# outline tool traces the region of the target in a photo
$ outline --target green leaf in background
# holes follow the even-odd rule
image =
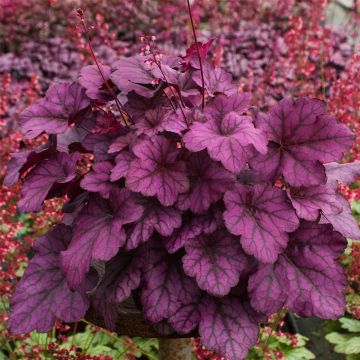
[[[352,211],[353,214],[356,219],[356,220],[360,221],[360,201],[354,201],[350,203]]]
[[[114,349],[108,346],[102,345],[95,345],[97,346],[92,346],[92,347],[88,349],[87,354],[94,355],[102,355],[104,354],[112,356],[115,360],[118,352]]]
[[[360,336],[344,335],[335,332],[327,335],[326,334],[326,339],[331,343],[336,345],[335,348],[334,347],[335,352],[344,354],[348,355],[353,354],[360,354]]]
[[[295,335],[297,336],[298,342],[298,347],[302,347],[306,346],[306,343],[310,340],[307,337],[300,334]]]
[[[296,348],[288,351],[288,352],[285,353],[285,360],[302,360],[315,359],[315,355],[310,351],[304,347],[299,347],[301,348]]]
[[[343,317],[344,318],[339,319],[340,324],[341,322],[341,327],[344,329],[348,330],[350,332],[359,332],[360,334],[360,320],[351,319]]]
[[[347,341],[348,337],[337,332],[334,332],[327,334],[325,337],[329,342],[336,345],[345,343]]]
[[[353,201],[350,203],[352,211],[354,215],[360,215],[360,201]]]
[[[65,348],[70,349],[71,345],[76,345],[74,346],[78,347],[82,349],[85,349],[89,341],[89,332],[85,331],[87,332],[79,333],[78,333],[73,336],[69,336],[68,341],[61,346],[61,348]]]

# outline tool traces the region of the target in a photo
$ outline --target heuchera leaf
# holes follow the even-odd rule
[[[10,186],[16,183],[21,175],[33,166],[38,163],[45,159],[49,156],[50,151],[48,147],[42,146],[29,151],[23,151],[13,154],[10,160],[7,165],[7,169],[5,177],[3,183],[6,186]]]
[[[179,334],[187,334],[194,330],[198,325],[200,321],[200,317],[199,302],[192,302],[192,303],[181,306],[168,320],[173,329]]]
[[[258,184],[252,188],[248,188],[242,185],[237,185],[234,189],[225,193],[224,200],[226,207],[224,214],[225,223],[230,232],[236,235],[241,235],[241,243],[244,249],[248,254],[253,255],[260,261],[266,263],[272,263],[276,261],[278,254],[286,248],[288,241],[288,233],[293,231],[298,227],[299,221],[283,190],[265,184]]]
[[[126,185],[130,190],[141,193],[146,196],[156,196],[162,205],[167,206],[173,205],[177,199],[179,193],[187,191],[189,187],[189,182],[187,176],[185,163],[177,159],[180,150],[177,148],[175,143],[161,136],[156,136],[149,140],[145,140],[133,147],[133,151],[137,157],[130,165],[126,178]]]
[[[98,134],[107,134],[114,133],[121,129],[121,125],[119,121],[118,121],[113,113],[109,111],[101,111],[96,114],[96,125],[92,130],[93,133]]]
[[[190,303],[199,296],[199,290],[195,282],[181,271],[181,262],[175,257],[171,258],[156,240],[153,245],[145,248],[145,256],[147,260],[147,265],[144,272],[144,285],[141,296],[145,317],[152,322],[158,322],[171,316],[183,305]]]
[[[126,234],[123,225],[134,222],[140,218],[144,209],[136,200],[133,194],[125,189],[116,189],[111,192],[108,201],[96,195],[91,196],[89,201],[85,207],[81,210],[75,221],[74,228],[74,235],[68,249],[61,254],[61,261],[62,267],[66,274],[67,280],[70,286],[75,289],[83,280],[90,267],[90,262],[92,259],[105,261],[109,260],[116,255],[120,247],[124,245],[126,240]]]
[[[187,160],[188,170],[190,181],[190,190],[186,193],[180,195],[177,203],[177,207],[182,210],[187,210],[189,209],[195,213],[202,213],[208,209],[212,203],[214,203],[221,199],[224,192],[231,187],[234,182],[234,178],[232,174],[221,167],[220,163],[214,162],[203,150],[203,152],[192,154]]]
[[[337,204],[342,207],[342,212],[333,214],[332,213],[324,212],[321,214],[320,223],[322,224],[326,224],[330,223],[336,231],[340,232],[343,236],[348,237],[354,239],[360,239],[360,229],[358,224],[353,215],[349,204],[347,200],[340,195],[337,195]]]
[[[110,178],[111,181],[115,181],[126,177],[130,167],[131,162],[135,159],[135,157],[133,153],[127,150],[123,150],[116,156],[115,161],[116,165],[112,168]]]
[[[59,266],[59,252],[65,250],[71,238],[71,228],[61,224],[56,227],[44,237],[39,239],[35,249],[35,255],[31,260],[11,300],[11,311],[9,321],[10,332],[16,334],[21,334],[36,330],[42,332],[48,332],[54,325],[56,320],[60,319],[66,322],[72,322],[79,321],[84,315],[89,306],[89,300],[85,293],[85,289],[81,287],[74,291],[70,290],[66,282],[66,280]]]
[[[111,74],[110,78],[115,85],[122,91],[126,93],[133,91],[142,96],[151,98],[154,94],[155,90],[147,87],[144,85],[151,85],[156,79],[162,76],[156,72],[156,65],[150,63],[148,57],[144,56],[134,56],[129,58],[123,58],[115,62],[112,66],[115,71]],[[154,76],[154,72],[158,75],[159,76]]]
[[[123,150],[129,146],[135,138],[135,136],[134,132],[130,132],[121,135],[114,140],[113,140],[109,148],[109,152],[110,154],[118,152]]]
[[[89,105],[90,101],[85,94],[85,89],[77,83],[59,83],[51,86],[46,93],[46,97],[37,101],[31,106],[22,112],[19,117],[19,121],[22,131],[27,138],[33,138],[44,132],[51,134],[59,134],[65,132],[68,128],[70,122],[73,121],[77,113]]]
[[[209,103],[204,110],[205,113],[215,119],[220,120],[224,118],[229,112],[234,112],[240,115],[247,111],[250,108],[252,97],[250,93],[245,92],[241,93],[234,94],[228,97],[224,95],[218,95],[213,99]]]
[[[333,187],[331,188],[338,189],[338,182],[348,185],[350,184],[358,178],[360,178],[360,163],[358,160],[357,162],[342,164],[336,163],[336,162],[325,164],[327,180],[327,185]]]
[[[191,277],[195,277],[200,289],[207,291],[210,294],[216,296],[223,296],[229,293],[232,287],[236,286],[239,280],[241,271],[245,269],[247,265],[247,258],[243,252],[238,239],[227,232],[223,229],[209,235],[202,234],[189,240],[185,245],[185,254],[183,257],[183,265],[185,273]]]
[[[57,135],[57,140],[56,149],[60,152],[71,153],[69,152],[76,151],[82,151],[84,150],[81,143],[89,133],[88,131],[82,128],[70,127],[64,133]]]
[[[329,319],[334,319],[343,315],[345,303],[344,290],[346,280],[342,266],[337,262],[337,258],[342,254],[347,244],[346,239],[339,234],[333,231],[330,225],[321,225],[311,222],[302,221],[299,229],[290,235],[289,245],[285,252],[280,255],[276,263],[272,265],[259,264],[258,272],[250,277],[249,284],[249,292],[252,306],[259,312],[270,314],[276,311],[283,305],[287,306],[290,310],[302,316],[316,316]]]
[[[80,72],[79,82],[86,90],[86,94],[90,99],[95,100],[102,102],[106,102],[113,98],[107,87],[105,81],[111,86],[109,82],[111,71],[110,66],[106,65],[101,65],[102,76],[97,66],[98,65],[89,65],[83,67]]]
[[[105,198],[109,198],[109,195],[112,189],[117,188],[114,184],[110,182],[110,175],[114,166],[111,162],[107,161],[103,161],[105,162],[100,162],[96,163],[92,166],[92,170],[86,174],[80,184],[83,189],[93,192],[98,192],[101,196]]]
[[[150,109],[146,111],[143,118],[136,123],[137,135],[144,134],[151,137],[162,131],[166,130],[166,125],[168,118],[172,112],[171,108],[164,107],[160,107],[160,106],[154,109]]]
[[[130,297],[132,291],[139,287],[141,279],[141,273],[142,264],[139,257],[133,254],[122,252],[118,252],[120,253],[108,262],[105,267],[105,272],[100,282],[96,288],[91,294],[92,295],[91,300],[92,306],[103,315],[106,326],[110,329],[114,330],[117,318],[116,304],[121,303]]]
[[[295,187],[320,185],[326,182],[325,169],[320,162],[338,161],[351,146],[354,140],[354,136],[347,126],[337,123],[335,118],[325,114],[325,105],[322,101],[306,98],[301,98],[295,101],[288,99],[284,99],[270,109],[269,113],[258,113],[256,120],[256,126],[265,132],[270,140],[268,153],[264,155],[257,155],[251,163],[252,168],[262,173],[266,180],[275,181],[281,174],[289,184]]]
[[[25,181],[21,191],[21,198],[18,203],[18,206],[21,212],[32,211],[37,211],[41,210],[43,202],[47,196],[49,191],[55,183],[68,183],[76,177],[76,162],[78,158],[78,154],[76,153],[69,155],[65,153],[56,153],[34,167],[28,174],[25,179]]]
[[[152,235],[156,231],[163,236],[170,236],[176,228],[180,227],[181,223],[181,212],[171,207],[164,207],[153,201],[143,202],[144,210],[142,217],[127,231],[127,238],[126,249],[129,250],[136,248],[141,244],[149,240]]]
[[[204,68],[203,66],[205,87],[207,91],[210,96],[214,96],[219,93],[224,94],[228,96],[235,94],[237,91],[237,87],[233,82],[232,75],[225,71],[220,68],[213,68],[211,64],[205,63]],[[202,86],[201,74],[200,71],[196,71],[194,75],[193,74],[193,79],[197,85]]]
[[[244,169],[236,177],[240,184],[244,185],[251,186],[262,183],[261,177],[260,173],[257,172],[251,169]]]
[[[169,114],[164,125],[164,129],[170,132],[172,132],[181,135],[184,131],[188,129],[188,122],[189,116],[191,113],[189,110],[185,109],[182,112],[179,108],[174,112]]]
[[[258,323],[249,314],[242,301],[234,297],[227,296],[223,298],[212,298],[208,297],[204,299],[201,308],[201,317],[199,327],[199,332],[202,342],[206,348],[212,350],[221,354],[230,360],[241,360],[246,358],[249,348],[255,345],[258,335]]]
[[[215,39],[211,39],[205,43],[199,42],[196,44],[197,43],[193,43],[187,50],[186,48],[186,54],[184,57],[184,63],[187,65],[191,64],[194,68],[199,68],[198,51],[197,49],[199,49],[200,57],[203,62],[205,61],[208,52],[214,40]]]
[[[206,214],[195,216],[190,217],[183,220],[183,224],[180,228],[175,230],[173,235],[169,237],[164,239],[164,244],[166,248],[169,253],[174,253],[184,246],[188,241],[203,233],[208,234],[215,232],[215,230],[223,225],[222,216],[221,212],[217,208],[209,210]]]
[[[307,220],[312,221],[316,221],[320,214],[320,209],[323,213],[332,214],[338,214],[342,211],[342,207],[338,202],[338,196],[335,191],[326,185],[320,185],[312,187],[304,188],[306,187],[296,188],[290,188],[288,192],[290,198],[293,206],[295,209],[298,217]]]
[[[264,133],[260,130],[254,128],[250,117],[240,115],[235,112],[230,112],[220,120],[210,114],[208,119],[205,123],[196,122],[190,126],[190,130],[184,137],[185,146],[192,151],[200,151],[207,148],[209,154],[212,159],[220,161],[227,170],[234,172],[239,172],[245,167],[246,163],[252,156],[255,149],[262,153],[266,153],[267,149],[266,145],[267,141]]]

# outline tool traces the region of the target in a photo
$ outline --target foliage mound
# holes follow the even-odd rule
[[[351,148],[355,137],[349,129],[327,113],[325,103],[311,98],[283,99],[265,113],[251,106],[252,94],[240,92],[229,73],[205,60],[211,43],[194,43],[183,57],[162,56],[152,49],[152,37],[143,37],[143,55],[121,58],[109,66],[100,64],[84,66],[77,81],[53,84],[42,97],[20,115],[21,131],[31,139],[47,133],[48,143],[32,150],[16,153],[10,162],[4,184],[9,186],[22,178],[23,184],[18,205],[21,212],[40,211],[46,199],[65,197],[62,222],[38,240],[34,247],[35,253],[12,298],[9,323],[11,332],[50,331],[57,318],[72,323],[82,319],[90,307],[102,314],[109,329],[115,328],[118,305],[126,301],[137,307],[159,332],[186,334],[197,330],[204,345],[230,359],[243,359],[257,340],[260,323],[284,306],[300,315],[336,319],[344,313],[346,278],[337,260],[346,246],[345,236],[360,239],[360,233],[347,202],[338,192],[338,181],[347,184],[360,174],[359,163],[338,164],[344,153]]]

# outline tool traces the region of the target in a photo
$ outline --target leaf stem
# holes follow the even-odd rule
[[[205,103],[205,85],[204,78],[203,67],[200,52],[197,39],[194,23],[191,9],[190,2],[191,1],[187,0],[188,10],[190,18],[193,35],[197,51],[199,61],[201,77],[202,85],[202,109],[204,109]]]

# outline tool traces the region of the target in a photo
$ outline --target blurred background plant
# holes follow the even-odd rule
[[[357,143],[345,157],[344,162],[360,160],[360,55],[358,51],[360,8],[360,1],[320,0],[194,0],[191,4],[200,42],[215,38],[209,55],[214,65],[223,67],[232,72],[240,90],[254,92],[254,105],[263,109],[285,96],[308,95],[326,100],[330,111],[342,122],[350,126],[357,136]],[[190,27],[185,1],[117,0],[0,0],[0,184],[3,180],[10,154],[20,148],[30,148],[46,141],[44,136],[32,141],[25,141],[17,129],[17,115],[28,105],[44,93],[52,81],[75,79],[81,66],[91,62],[86,44],[77,25],[75,8],[84,8],[87,22],[92,25],[92,42],[98,57],[104,63],[111,63],[117,56],[140,53],[142,44],[139,39],[141,35],[155,35],[160,52],[168,54],[183,53],[187,45],[192,42]],[[32,254],[30,249],[34,241],[61,219],[59,210],[64,199],[48,201],[44,210],[36,214],[18,214],[16,204],[21,184],[10,187],[0,186],[0,318],[0,359],[157,359],[157,340],[121,337],[83,322],[71,327],[60,323],[48,334],[32,333],[22,337],[13,337],[8,334],[6,325],[9,299]],[[327,341],[334,345],[334,351],[352,360],[360,358],[360,243],[351,242],[342,259],[348,278],[346,316],[338,321],[328,322],[324,329]],[[309,351],[312,341],[284,325],[284,312],[274,315],[262,329],[258,344],[251,350],[248,359],[329,359]],[[340,190],[351,203],[355,218],[360,219],[360,195],[359,182],[348,187],[341,185]],[[222,359],[205,349],[198,339],[193,339],[194,359]]]

